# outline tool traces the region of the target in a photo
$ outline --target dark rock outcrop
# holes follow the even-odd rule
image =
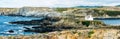
[[[14,31],[12,30],[7,31],[10,33],[14,33]]]
[[[40,33],[47,32],[56,31],[57,30],[58,31],[62,29],[63,27],[63,29],[67,29],[68,27],[68,29],[72,27],[57,26],[52,25],[55,23],[53,22],[56,22],[62,19],[60,18],[53,18],[48,17],[38,20],[25,21],[21,21],[11,22],[8,23],[14,24],[18,24],[29,25],[33,25],[32,27],[22,27],[26,29],[23,31],[28,32],[42,32]],[[37,25],[39,26],[33,26],[36,25]]]
[[[26,29],[23,31],[28,32],[37,32],[42,33],[55,31],[59,31],[67,29],[72,29],[76,27],[66,26],[33,26],[32,28],[24,27]]]
[[[17,24],[30,25],[52,25],[53,22],[56,22],[60,20],[60,18],[51,18],[47,17],[42,19],[38,20],[40,19],[36,20],[26,21],[22,21],[10,22],[9,23],[13,24]]]

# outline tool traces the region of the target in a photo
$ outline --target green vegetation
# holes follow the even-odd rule
[[[81,21],[82,25],[84,25],[88,27],[90,26],[88,25],[97,25],[97,27],[101,27],[98,25],[106,25],[104,23],[100,21],[95,20],[93,21]]]
[[[83,21],[82,24],[87,26],[87,28],[90,24],[90,21]]]
[[[94,31],[90,31],[89,33],[88,31],[88,37],[91,38],[91,35],[94,34]]]
[[[107,15],[111,16],[115,16],[120,15],[120,11],[105,11]]]
[[[94,11],[93,16],[103,16],[105,14],[109,16],[115,16],[120,15],[120,11],[115,11],[109,10],[105,10],[93,9]]]
[[[81,33],[81,32],[79,32],[78,34],[80,37]]]
[[[68,8],[56,8],[56,11],[61,12],[68,10]]]
[[[71,32],[74,34],[78,33],[77,32],[76,30]]]
[[[79,22],[81,21],[76,21],[77,24],[81,23]]]
[[[91,15],[96,16],[102,16],[106,13],[105,12],[104,10],[94,9],[93,8],[94,13]]]

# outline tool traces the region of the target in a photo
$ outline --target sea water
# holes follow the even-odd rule
[[[112,25],[116,26],[120,25],[120,19],[114,19],[110,20],[109,19],[105,20],[100,20],[103,22],[108,25]]]
[[[35,34],[35,32],[24,32],[23,30],[24,28],[23,27],[27,25],[14,24],[9,24],[8,22],[21,21],[28,21],[33,20],[40,19],[42,18],[29,17],[16,16],[0,16],[0,36],[4,36],[13,35],[28,35]],[[16,32],[12,34],[8,33],[8,30],[12,30]]]

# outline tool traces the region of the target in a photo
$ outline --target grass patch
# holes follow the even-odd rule
[[[56,11],[61,12],[68,10],[68,8],[56,8]]]

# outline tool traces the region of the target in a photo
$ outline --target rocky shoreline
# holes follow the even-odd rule
[[[43,19],[34,20],[26,21],[21,21],[9,22],[10,24],[14,24],[29,25],[33,25],[30,27],[22,27],[26,30],[22,30],[25,32],[34,32],[41,33],[37,35],[25,36],[20,36],[16,37],[18,36],[5,37],[5,39],[10,38],[11,39],[32,39],[30,38],[35,39],[35,38],[38,39],[99,39],[97,38],[101,39],[108,38],[114,38],[117,39],[117,38],[119,39],[120,37],[119,32],[120,34],[119,28],[120,30],[120,27],[118,26],[110,26],[106,25],[102,22],[97,20],[89,21],[91,20],[84,20],[85,15],[87,14],[91,14],[95,17],[101,16],[106,17],[110,17],[108,16],[112,14],[107,13],[109,14],[105,14],[108,12],[112,12],[111,11],[107,11],[95,9],[87,9],[71,8],[57,8],[57,10],[54,8],[44,8],[34,7],[36,8],[30,7],[24,7],[22,8],[16,8],[18,9],[11,8],[7,9],[7,8],[0,9],[0,14],[3,15],[8,15],[15,16],[13,15],[22,16],[39,17],[43,17]],[[112,35],[110,35],[112,37],[109,37],[109,32],[110,34],[114,34]],[[0,39],[3,39],[4,39],[4,35],[2,38],[0,36]],[[119,14],[119,13],[113,15],[115,15],[115,16]],[[9,32],[13,32],[11,29]],[[113,12],[115,13],[115,11],[112,11]],[[116,38],[114,37],[115,35],[116,37]],[[36,25],[38,26],[33,26]],[[70,31],[73,30],[75,31]],[[104,12],[101,12],[102,11]],[[51,33],[52,32],[54,33]],[[113,32],[115,33],[112,33]]]
[[[71,29],[76,28],[78,27],[68,26],[63,26],[65,25],[58,26],[54,25],[56,21],[57,22],[61,20],[61,18],[47,18],[49,17],[38,20],[25,21],[21,21],[11,22],[8,23],[12,24],[16,24],[29,25],[34,25],[31,27],[22,27],[26,29],[22,31],[29,32],[37,32],[42,33],[55,31],[59,31],[67,29]],[[38,26],[33,26],[36,25]]]
[[[97,39],[95,38],[100,39],[106,39],[110,38],[115,39],[119,39],[120,37],[119,38],[120,34],[120,30],[114,29],[109,29],[105,28],[107,29],[91,29],[79,30],[81,29],[77,30],[79,29],[75,30],[74,29],[72,30],[67,30],[61,31],[57,31],[46,33],[42,33],[29,36],[17,35],[19,36],[7,36],[1,37],[0,35],[0,39],[9,39],[7,38],[12,39]]]
[[[38,20],[31,20],[31,21],[16,21],[16,22],[9,22],[10,24],[32,25],[32,27],[22,27],[25,28],[25,30],[23,30],[24,32],[38,32],[38,33],[53,32],[53,31],[62,31],[62,30],[68,30],[68,29],[79,29],[79,28],[88,27],[90,26],[90,27],[102,27],[100,25],[102,25],[102,23],[98,21],[78,21],[74,19],[74,20],[65,19],[65,18],[64,19],[63,18],[58,18],[58,17],[57,18],[56,17],[46,17],[46,18],[43,18],[39,20],[39,19]],[[89,23],[89,25],[88,24],[83,24],[87,22]],[[71,24],[69,25],[69,23],[74,23],[74,24]],[[34,25],[37,25],[37,26],[34,26]],[[62,22],[63,19],[64,21]],[[70,22],[70,21],[72,21],[72,22]],[[76,25],[75,27],[74,25]],[[91,26],[92,24],[93,26]],[[98,23],[98,24],[95,23]],[[67,22],[69,22],[67,23]],[[80,26],[80,25],[82,25]],[[69,20],[69,21],[68,20]],[[75,23],[74,22],[75,22]],[[94,25],[93,24],[94,24]],[[98,25],[99,24],[99,25]],[[96,26],[97,25],[97,26]]]

